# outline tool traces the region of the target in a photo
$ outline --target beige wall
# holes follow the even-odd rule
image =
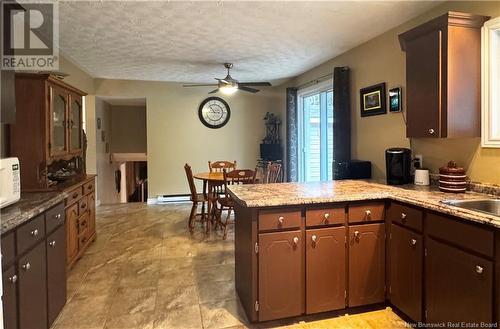
[[[146,112],[146,106],[112,106],[111,111],[112,121],[110,135],[111,144],[110,147],[112,153],[147,153]]]
[[[500,2],[465,1],[447,2],[420,16],[415,19],[381,35],[301,75],[295,79],[295,85],[299,85],[331,72],[335,66],[347,66],[351,67],[352,123],[352,157],[372,161],[374,178],[385,178],[385,167],[384,150],[389,147],[398,146],[410,147],[410,143],[405,134],[405,127],[402,115],[395,113],[389,113],[385,115],[361,118],[359,112],[359,89],[376,83],[387,82],[387,89],[397,86],[403,86],[403,99],[405,95],[405,56],[400,47],[397,36],[401,33],[449,10],[454,11],[461,11],[486,15],[493,17],[500,16]],[[422,154],[424,158],[424,165],[434,172],[452,158],[468,169],[468,173],[472,180],[477,181],[500,184],[500,149],[481,149],[479,137],[465,139],[412,139],[412,143],[414,154]]]
[[[183,168],[184,163],[190,163],[194,172],[207,171],[207,160],[237,160],[239,167],[251,168],[255,167],[259,152],[259,145],[265,134],[263,119],[267,111],[278,111],[276,99],[283,95],[269,91],[254,94],[238,93],[230,97],[223,96],[231,108],[231,119],[225,127],[214,130],[206,127],[198,120],[198,106],[208,95],[208,90],[201,88],[183,88],[181,84],[176,83],[96,79],[94,83],[97,95],[103,96],[147,98],[147,135],[149,196],[179,194],[189,193]]]

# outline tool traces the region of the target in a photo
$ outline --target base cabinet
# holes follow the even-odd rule
[[[18,263],[19,283],[18,299],[19,313],[19,328],[26,329],[35,329],[46,328],[47,324],[47,293],[46,280],[47,276],[46,267],[46,252],[45,243],[39,243],[37,246],[24,256],[20,258]]]
[[[3,272],[2,280],[3,286],[3,294],[2,298],[3,310],[3,324],[5,329],[16,329],[18,321],[17,316],[17,298],[18,276],[15,266],[11,266]]]
[[[60,226],[57,230],[47,237],[47,287],[48,313],[48,326],[51,326],[65,305],[67,297],[66,274],[66,261],[65,230],[64,226]]]
[[[416,322],[422,321],[422,288],[423,254],[423,236],[397,225],[391,224],[390,253],[390,273],[391,283],[389,289],[391,303],[404,313],[411,319]]]
[[[349,283],[348,306],[353,307],[384,302],[385,298],[385,227],[384,223],[378,223],[376,224],[354,225],[349,227],[349,234],[348,238],[349,244]]]
[[[428,238],[426,242],[427,252],[425,259],[425,266],[426,288],[425,286],[427,322],[437,323],[442,322],[461,322],[490,323],[493,319],[492,309],[493,301],[493,266],[492,262],[468,253],[443,243]]]
[[[346,229],[343,227],[312,229],[306,231],[306,313],[309,314],[334,310],[345,308],[346,304],[346,246],[345,239]]]
[[[259,321],[263,321],[282,318],[297,316],[302,314],[304,307],[303,302],[304,290],[303,247],[302,234],[299,229],[298,231],[291,231],[259,234],[259,255],[258,259],[259,271]]]

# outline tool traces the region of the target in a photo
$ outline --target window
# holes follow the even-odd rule
[[[333,143],[333,99],[332,80],[330,79],[307,89],[299,90],[298,96],[299,136],[299,164],[298,168],[299,176],[299,181],[305,182],[332,180]]]
[[[500,148],[500,56],[500,16],[485,23],[482,29],[482,147],[493,147]]]

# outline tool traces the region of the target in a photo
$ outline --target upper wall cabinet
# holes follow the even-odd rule
[[[458,137],[480,137],[481,61],[481,27],[488,17],[455,12],[449,12],[398,36],[402,49],[406,54],[407,137],[428,137],[435,138]]]
[[[500,16],[485,23],[482,29],[482,120],[482,147],[493,147],[500,148],[500,96],[498,91],[500,90]]]

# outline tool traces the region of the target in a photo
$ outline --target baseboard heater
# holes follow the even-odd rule
[[[190,195],[188,194],[179,194],[177,195],[160,195],[155,198],[148,198],[148,204],[164,204],[171,203],[186,202],[190,201]]]

